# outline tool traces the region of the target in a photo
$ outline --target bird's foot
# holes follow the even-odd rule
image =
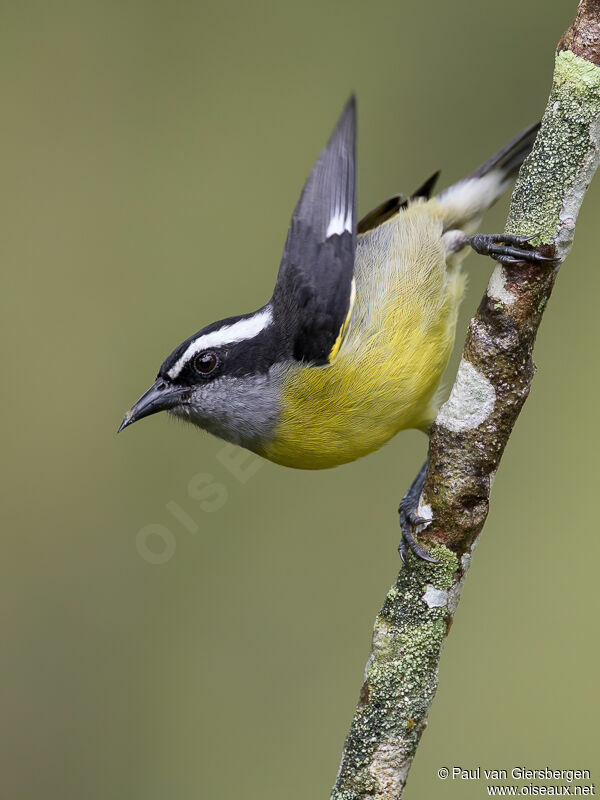
[[[477,253],[489,256],[504,265],[513,265],[523,261],[534,264],[551,264],[557,260],[550,256],[543,255],[540,250],[531,247],[527,249],[523,246],[538,235],[536,234],[527,237],[508,234],[477,234],[468,238],[468,243]]]
[[[426,526],[430,524],[431,520],[420,516],[417,511],[427,469],[427,462],[425,462],[408,491],[402,500],[398,509],[402,534],[402,538],[398,547],[398,551],[403,562],[405,564],[409,548],[414,555],[430,563],[439,563],[431,556],[415,541],[414,532],[418,526]]]

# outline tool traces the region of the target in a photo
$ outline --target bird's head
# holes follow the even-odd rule
[[[229,318],[209,325],[179,345],[163,363],[153,384],[125,415],[119,431],[141,419],[161,411],[167,411],[227,440],[253,449],[270,436],[278,416],[278,379],[272,368],[278,361],[285,339],[278,330],[271,305],[269,304],[253,314]]]

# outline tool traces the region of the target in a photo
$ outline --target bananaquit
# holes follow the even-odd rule
[[[138,420],[163,410],[277,463],[303,469],[322,469],[349,462],[375,451],[402,429],[416,428],[426,432],[438,412],[440,380],[452,350],[458,311],[465,282],[459,266],[470,247],[510,264],[514,259],[542,260],[541,254],[526,248],[526,238],[474,235],[484,213],[509,186],[532,146],[538,125],[528,128],[467,178],[431,197],[437,173],[407,199],[395,195],[358,222],[356,196],[356,110],[353,96],[348,102],[327,146],[318,157],[293,213],[272,298],[258,310],[212,323],[180,344],[163,363],[153,385],[126,414],[119,431]],[[404,558],[407,545],[419,556],[428,558],[411,535],[419,519],[406,503],[417,504],[424,474],[422,469],[400,508],[403,533],[400,551]]]

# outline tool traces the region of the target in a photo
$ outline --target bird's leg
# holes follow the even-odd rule
[[[420,497],[424,484],[427,468],[427,460],[421,468],[406,494],[401,501],[398,509],[402,534],[402,538],[398,547],[398,551],[403,562],[406,563],[407,547],[419,558],[432,563],[438,563],[437,560],[428,555],[416,542],[413,535],[414,529],[420,525],[426,525],[431,521],[419,516],[417,512]]]
[[[467,238],[467,242],[477,253],[489,256],[504,265],[511,265],[523,261],[535,264],[541,264],[555,262],[553,257],[543,255],[538,249],[524,247],[531,239],[535,238],[537,234],[528,237],[505,234],[477,234]]]

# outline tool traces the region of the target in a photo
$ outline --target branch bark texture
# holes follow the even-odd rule
[[[513,427],[530,390],[534,373],[533,348],[538,328],[559,269],[520,263],[509,269],[496,266],[476,315],[471,322],[456,381],[432,428],[429,447],[429,465],[418,514],[432,521],[420,537],[440,563],[432,566],[411,556],[388,594],[375,623],[372,648],[360,697],[345,745],[339,772],[331,796],[332,800],[398,800],[402,796],[408,773],[436,690],[440,653],[457,605],[474,546],[487,516],[493,479]],[[538,236],[532,243],[562,264],[572,245],[578,210],[600,159],[600,0],[581,0],[575,21],[559,42],[551,93],[534,148],[521,170],[512,198],[506,229],[509,233]]]

